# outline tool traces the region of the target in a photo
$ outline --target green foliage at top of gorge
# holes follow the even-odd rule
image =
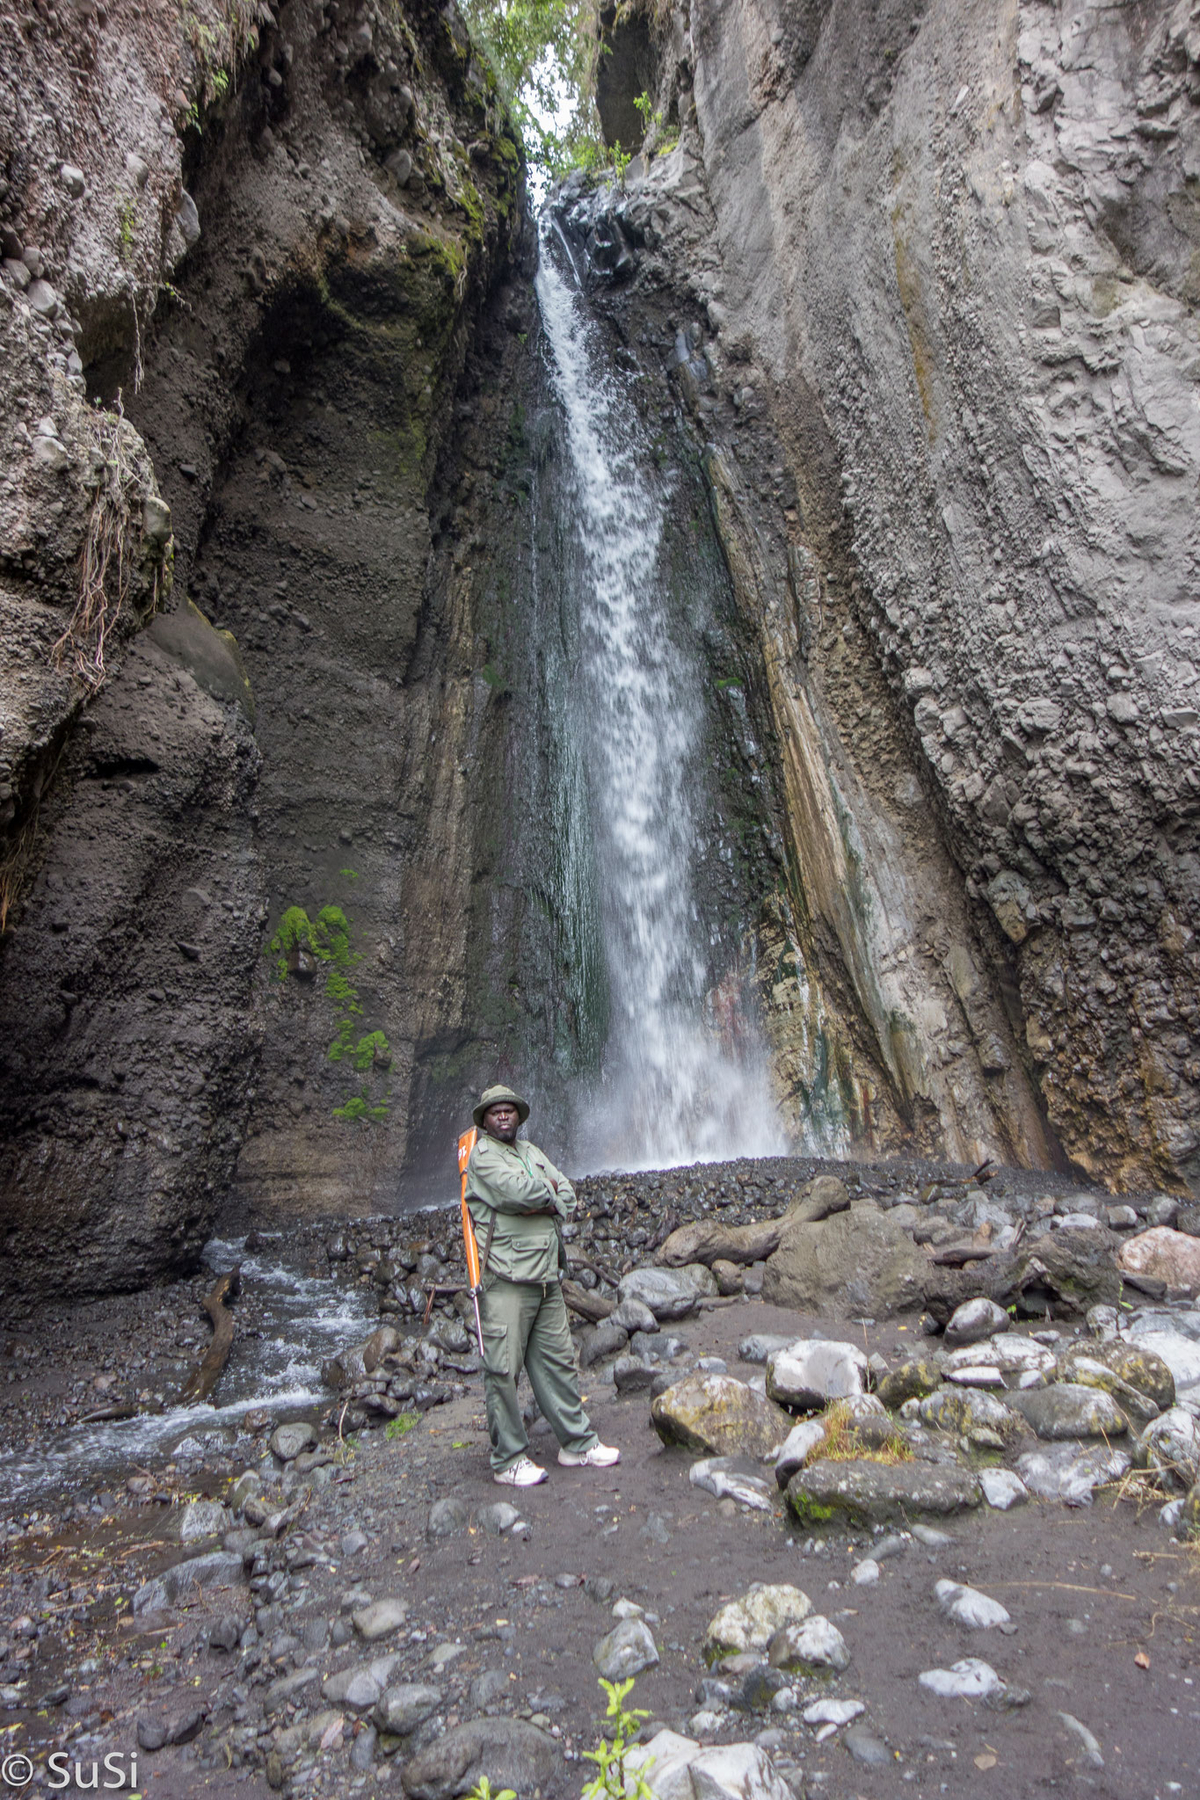
[[[530,163],[542,175],[553,180],[575,166],[591,167],[606,161],[594,101],[596,59],[599,52],[597,0],[462,0],[462,10],[474,39],[488,57],[521,132]]]

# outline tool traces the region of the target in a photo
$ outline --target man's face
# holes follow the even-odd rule
[[[505,1100],[489,1106],[483,1117],[484,1128],[489,1134],[506,1143],[511,1143],[515,1141],[519,1125],[519,1116],[516,1106]]]

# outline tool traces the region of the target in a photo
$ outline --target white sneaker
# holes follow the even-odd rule
[[[591,1467],[604,1468],[613,1466],[620,1461],[621,1453],[619,1449],[598,1442],[585,1452],[579,1454],[560,1447],[557,1460],[563,1467]]]
[[[493,1480],[498,1484],[524,1488],[531,1487],[545,1481],[547,1477],[547,1471],[533,1462],[526,1456],[522,1455],[501,1471],[494,1473]]]

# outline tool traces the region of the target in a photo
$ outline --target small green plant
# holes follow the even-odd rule
[[[276,977],[284,982],[290,974],[315,974],[318,966],[323,967],[325,993],[340,1016],[326,1056],[332,1062],[349,1062],[356,1074],[365,1075],[377,1070],[386,1074],[392,1063],[390,1044],[382,1029],[357,1034],[355,1022],[363,1013],[361,998],[350,974],[364,958],[351,947],[351,923],[340,906],[328,903],[312,919],[300,905],[286,908],[266,950],[275,960]],[[372,1098],[365,1089],[332,1109],[333,1118],[345,1123],[377,1123],[388,1117],[388,1097]],[[344,877],[358,879],[354,871],[343,870]]]
[[[136,203],[130,195],[122,199],[119,208],[119,255],[122,262],[127,261],[134,244],[137,215]]]
[[[419,1413],[403,1412],[398,1415],[389,1422],[385,1429],[385,1438],[394,1441],[408,1434],[419,1422]],[[502,1800],[502,1796],[495,1796],[492,1800]],[[486,1789],[486,1781],[480,1785]]]
[[[646,1777],[651,1762],[644,1763],[637,1771],[626,1774],[625,1757],[636,1737],[641,1723],[651,1715],[643,1709],[626,1708],[625,1703],[635,1684],[632,1677],[623,1682],[614,1683],[601,1678],[600,1685],[609,1698],[605,1717],[613,1723],[613,1740],[602,1737],[597,1749],[582,1754],[597,1767],[597,1776],[583,1787],[581,1800],[653,1800],[653,1791]]]
[[[518,1800],[513,1789],[503,1789],[496,1793],[491,1790],[490,1783],[486,1776],[481,1776],[475,1787],[466,1798],[466,1800]]]
[[[623,192],[625,185],[625,177],[626,171],[633,157],[633,152],[627,152],[623,151],[620,140],[614,140],[610,153],[610,162],[615,175]]]

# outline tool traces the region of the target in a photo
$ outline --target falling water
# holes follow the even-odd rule
[[[636,412],[609,368],[581,302],[544,245],[536,284],[573,471],[584,577],[579,598],[581,698],[571,725],[587,771],[609,997],[609,1030],[601,1082],[580,1101],[576,1141],[593,1166],[654,1167],[698,1160],[783,1153],[789,1146],[774,1107],[764,1047],[736,1006],[729,1008],[723,1035],[705,1000],[709,966],[693,888],[697,808],[705,803],[700,763],[702,667],[698,651],[670,627],[660,555],[666,499],[643,441]]]

